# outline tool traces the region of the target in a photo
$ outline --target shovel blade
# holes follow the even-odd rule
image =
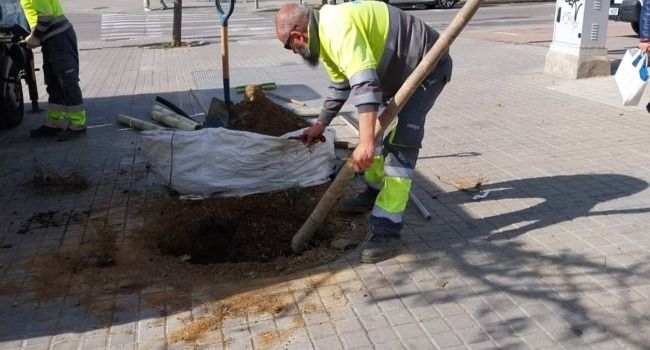
[[[214,97],[211,101],[206,118],[206,127],[226,127],[230,124],[231,114],[230,109],[226,103],[218,98]]]

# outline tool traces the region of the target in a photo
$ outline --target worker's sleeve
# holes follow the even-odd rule
[[[317,120],[326,125],[329,125],[339,112],[342,107],[347,100],[350,94],[350,86],[346,79],[345,81],[341,83],[331,82],[328,88],[328,93],[319,116]]]
[[[377,73],[375,69],[365,69],[353,75],[350,79],[351,93],[354,105],[357,109],[358,113],[373,112],[377,112],[382,100],[382,92],[380,86],[380,82]]]
[[[37,22],[35,26],[36,27],[32,27],[32,32],[34,36],[40,39],[47,33],[49,27],[53,24],[54,16],[53,17],[54,10],[49,0],[32,0],[31,3],[33,9],[37,15]]]
[[[36,28],[38,18],[38,14],[36,10],[35,10],[31,0],[20,0],[21,5],[24,11],[26,17],[28,21],[30,27],[32,31]]]

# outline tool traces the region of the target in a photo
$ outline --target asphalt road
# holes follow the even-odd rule
[[[518,27],[529,27],[552,28],[555,3],[529,3],[527,4],[506,4],[483,6],[474,16],[467,26],[467,30],[494,29]],[[408,11],[423,19],[435,28],[444,29],[460,9],[456,8],[449,10],[422,10],[414,9]]]

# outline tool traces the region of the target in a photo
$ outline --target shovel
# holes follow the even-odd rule
[[[205,127],[225,127],[229,126],[232,117],[234,117],[234,113],[225,102],[213,96],[205,120],[206,120]]]
[[[221,48],[222,70],[223,79],[224,101],[214,98],[212,100],[206,118],[206,127],[213,127],[228,126],[231,118],[230,113],[230,109],[231,101],[230,96],[228,40],[228,21],[234,9],[235,0],[229,0],[229,7],[227,12],[221,7],[220,0],[215,0],[216,9],[220,17],[221,27]]]

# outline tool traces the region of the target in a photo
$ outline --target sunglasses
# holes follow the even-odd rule
[[[293,52],[292,41],[292,37],[291,32],[295,31],[297,29],[298,25],[296,24],[290,32],[288,37],[284,44],[284,48],[288,50],[292,50]]]

